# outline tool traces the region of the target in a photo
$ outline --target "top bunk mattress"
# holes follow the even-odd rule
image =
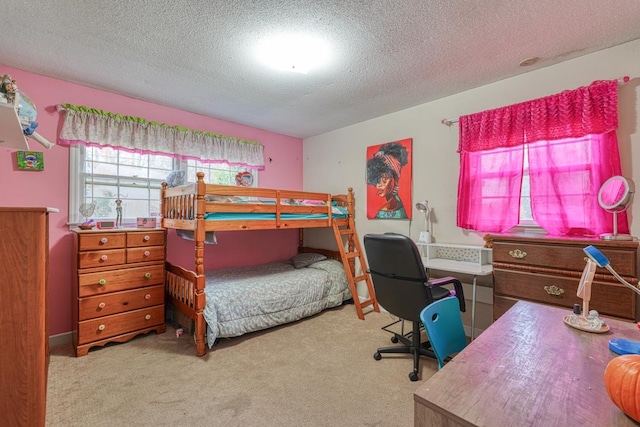
[[[204,220],[276,220],[276,213],[260,212],[209,212],[204,214]],[[328,219],[329,215],[322,213],[281,213],[279,218],[284,219],[294,220],[315,219]],[[348,212],[346,208],[339,206],[331,206],[332,218],[337,219],[348,218]]]

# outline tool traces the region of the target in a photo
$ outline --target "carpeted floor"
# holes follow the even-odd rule
[[[47,405],[47,425],[52,427],[65,426],[275,426],[362,426],[407,427],[413,425],[413,392],[438,369],[435,359],[421,358],[421,380],[413,383],[407,378],[413,363],[410,355],[385,355],[379,362],[372,359],[376,348],[390,345],[390,334],[379,329],[393,320],[387,313],[367,313],[364,321],[358,320],[353,305],[346,305],[291,324],[231,339],[224,339],[203,357],[196,357],[192,336],[175,337],[175,329],[168,327],[166,334],[141,336],[127,343],[110,345],[90,351],[87,356],[75,358],[71,344],[52,348],[49,370]]]

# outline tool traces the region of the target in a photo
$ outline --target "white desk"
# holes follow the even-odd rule
[[[476,296],[477,276],[484,276],[492,274],[492,264],[480,264],[476,262],[471,262],[461,261],[439,258],[430,258],[422,256],[422,260],[425,268],[446,271],[454,273],[468,274],[473,276],[472,289],[471,340],[474,340],[475,330],[475,312]]]

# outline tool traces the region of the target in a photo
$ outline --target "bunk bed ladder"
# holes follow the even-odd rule
[[[347,273],[347,277],[357,314],[360,319],[364,321],[363,307],[372,306],[374,312],[380,312],[370,276],[367,272],[367,266],[362,251],[355,227],[354,221],[350,218],[347,224],[342,226],[336,222],[333,223],[334,234],[337,242],[344,268]],[[366,282],[369,298],[365,300],[361,300],[357,292],[356,284],[362,281]],[[358,260],[362,275],[356,277],[356,259]],[[343,235],[347,237],[346,246],[343,239]]]

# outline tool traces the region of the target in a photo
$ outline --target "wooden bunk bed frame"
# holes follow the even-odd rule
[[[203,172],[197,172],[197,183],[170,188],[163,182],[161,193],[161,226],[168,229],[193,231],[195,250],[195,272],[166,262],[166,276],[165,285],[167,298],[172,306],[194,321],[195,329],[194,333],[197,355],[202,357],[206,352],[205,340],[206,324],[203,314],[205,306],[205,292],[204,249],[206,232],[219,231],[240,231],[284,229],[300,229],[299,252],[317,252],[342,261],[359,319],[364,319],[363,307],[372,306],[373,311],[380,311],[355,228],[355,198],[351,187],[345,195],[334,195],[323,193],[205,184]],[[338,252],[320,249],[303,248],[302,235],[304,228],[332,227],[338,248]],[[275,215],[273,219],[231,220],[205,220],[206,213],[263,213]],[[361,281],[365,282],[370,296],[368,300],[360,301],[355,285]],[[326,218],[298,219],[284,219],[285,214],[325,214]],[[347,218],[333,217],[332,204],[347,208]],[[211,201],[210,196],[215,200],[222,198],[240,197],[251,199],[242,203],[229,203],[225,201]],[[323,205],[290,204],[290,200],[304,200],[325,201]],[[255,200],[269,199],[273,204],[251,203]],[[356,261],[359,261],[361,275],[356,275]]]

